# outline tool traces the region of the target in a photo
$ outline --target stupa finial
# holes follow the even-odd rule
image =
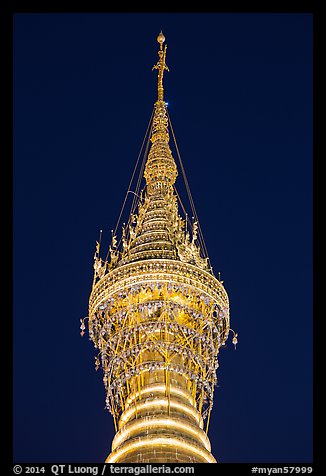
[[[158,72],[158,100],[163,102],[164,96],[163,80],[164,70],[170,71],[165,61],[166,59],[166,53],[167,47],[166,43],[163,49],[163,44],[165,41],[165,37],[162,31],[162,29],[157,38],[157,40],[160,45],[160,50],[158,51],[159,59],[156,65],[153,66],[152,70],[157,68]]]

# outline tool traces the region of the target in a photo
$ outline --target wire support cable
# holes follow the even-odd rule
[[[209,260],[207,248],[204,239],[200,224],[192,196],[189,185],[181,157],[177,143],[172,124],[168,111],[167,110],[168,119],[174,142],[181,170],[187,193],[191,208],[194,218],[198,225],[198,234],[199,242],[204,254],[204,258],[208,258],[210,268],[212,267]],[[181,204],[181,205],[184,211],[184,206]],[[180,197],[179,199],[181,203]],[[178,196],[179,198],[179,193]]]
[[[149,146],[149,142],[150,138],[149,130],[152,130],[154,110],[153,108],[142,143],[137,159],[127,190],[121,209],[119,215],[115,228],[113,232],[113,236],[116,235],[129,193],[133,193],[134,196],[131,208],[131,213],[136,209],[136,203],[140,185],[142,177],[142,171],[143,171]],[[144,155],[143,153],[143,158],[139,175],[135,192],[131,190],[132,185],[136,172],[139,162],[141,156],[144,148],[145,141],[147,136],[147,142]],[[121,237],[116,247],[119,248],[121,241]],[[108,259],[109,251],[108,252],[105,261]],[[128,224],[130,221],[130,214],[128,220]]]

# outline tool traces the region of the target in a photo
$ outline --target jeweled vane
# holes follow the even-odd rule
[[[156,37],[160,45],[158,63],[152,68],[158,70],[158,94],[151,125],[150,147],[143,174],[146,184],[144,194],[133,193],[139,199],[136,212],[130,214],[128,223],[123,226],[120,240],[113,231],[107,260],[100,259],[100,241],[95,245],[93,286],[89,301],[88,327],[90,336],[99,352],[95,359],[96,370],[102,366],[106,391],[106,406],[113,416],[116,433],[112,443],[112,451],[105,461],[115,463],[177,462],[215,462],[207,434],[218,365],[219,347],[225,343],[230,331],[228,296],[220,280],[216,278],[200,243],[198,222],[194,220],[191,227],[187,227],[187,218],[180,216],[176,190],[174,185],[178,174],[177,167],[170,148],[169,118],[164,100],[163,77],[167,68],[165,38],[162,32]],[[84,334],[85,324],[82,318],[80,328]],[[237,335],[233,331],[233,344],[237,344]]]

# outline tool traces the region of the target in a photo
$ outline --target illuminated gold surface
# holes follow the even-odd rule
[[[177,401],[171,395],[168,399],[168,397],[158,398],[147,401],[142,401],[137,403],[132,407],[124,411],[119,421],[119,428],[123,427],[127,422],[136,417],[136,414],[144,413],[148,414],[159,414],[162,407],[164,409],[162,413],[167,413],[166,408],[164,407],[169,407],[169,411],[171,414],[175,412],[182,413],[184,417],[188,417],[193,420],[197,423],[199,427],[203,427],[202,419],[199,413],[193,408],[187,405]]]
[[[185,434],[188,434],[194,438],[199,439],[208,451],[210,451],[211,447],[209,440],[205,432],[199,432],[198,427],[182,418],[168,417],[167,416],[163,417],[157,416],[154,412],[154,416],[150,416],[140,419],[136,419],[125,425],[123,425],[121,430],[116,434],[112,443],[112,450],[114,450],[124,441],[137,433],[137,431],[151,428],[165,429],[170,428],[174,429],[177,428]]]
[[[199,459],[193,462],[200,462],[215,463],[216,461],[212,454],[196,445],[186,442],[181,439],[170,437],[144,437],[137,440],[130,442],[120,450],[113,451],[108,457],[105,462],[110,463],[118,463],[124,462],[125,454],[138,450],[139,454],[141,454],[143,448],[148,446],[161,448],[168,447],[172,448],[172,454],[176,454],[182,452],[184,452],[194,459]],[[164,450],[167,454],[167,449]],[[179,461],[176,458],[175,461]]]
[[[146,394],[157,392],[164,393],[166,390],[166,386],[164,383],[163,385],[159,384],[155,384],[141,389],[139,392],[131,393],[126,400],[125,405],[126,409],[136,399]],[[193,405],[195,405],[195,399],[188,393],[190,392],[185,391],[180,388],[170,385],[169,391],[172,396],[172,394],[183,397]]]
[[[106,405],[113,416],[116,433],[107,462],[217,462],[210,452],[210,444],[207,435],[210,414],[212,407],[219,348],[228,338],[230,328],[229,315],[229,300],[221,281],[216,279],[198,242],[196,222],[191,235],[179,213],[178,202],[174,187],[178,172],[169,144],[169,135],[167,107],[163,99],[163,77],[166,66],[166,45],[163,49],[164,36],[161,32],[157,39],[160,45],[158,63],[152,68],[158,70],[158,98],[155,104],[151,133],[151,145],[144,172],[146,187],[144,196],[139,199],[137,213],[129,217],[129,226],[123,227],[121,248],[114,235],[110,249],[110,262],[104,261],[99,257],[99,243],[94,258],[94,280],[89,302],[89,334],[99,351],[95,367],[102,365],[104,373],[103,381],[107,392]]]

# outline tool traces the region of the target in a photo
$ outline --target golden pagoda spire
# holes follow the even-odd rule
[[[158,51],[159,59],[156,65],[153,66],[152,70],[157,69],[158,71],[158,101],[163,101],[164,99],[164,95],[163,80],[164,70],[170,71],[165,61],[166,59],[166,55],[167,45],[165,45],[163,50],[163,44],[165,41],[165,37],[162,32],[162,29],[159,35],[158,34],[157,40],[160,45],[160,50]]]
[[[230,328],[228,296],[220,280],[216,279],[205,258],[201,257],[198,239],[198,224],[194,221],[191,236],[180,214],[174,186],[178,173],[169,143],[169,122],[163,87],[163,73],[167,70],[165,37],[161,31],[156,40],[160,43],[159,60],[153,68],[158,70],[158,98],[155,102],[150,141],[151,145],[144,170],[145,187],[143,196],[139,199],[137,214],[131,214],[127,224],[123,225],[121,241],[112,233],[111,262],[102,264],[97,247],[95,272],[91,295],[89,299],[88,324],[89,335],[99,352],[95,358],[96,370],[102,367],[104,384],[106,389],[106,407],[112,414],[116,432],[106,463],[216,463],[207,434],[217,376],[219,348],[226,342],[230,330],[234,333],[233,344],[237,344],[237,335]],[[84,320],[80,320],[82,336],[85,328]]]

